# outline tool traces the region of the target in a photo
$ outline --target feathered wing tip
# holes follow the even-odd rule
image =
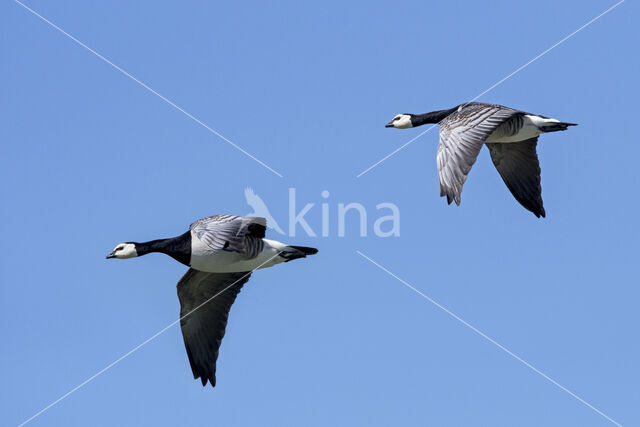
[[[452,194],[445,189],[445,188],[441,186],[440,196],[442,197],[446,196],[448,205],[455,201],[456,205],[460,207],[461,199],[460,194],[456,195],[457,194]]]
[[[204,371],[200,372],[196,363],[196,361],[191,352],[188,341],[183,337],[188,358],[192,370],[193,378],[196,379],[200,379],[203,387],[206,387],[208,381],[210,383],[211,387],[215,387],[216,383],[215,370],[215,365],[213,366],[213,370],[205,373]]]

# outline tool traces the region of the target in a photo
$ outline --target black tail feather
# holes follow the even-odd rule
[[[290,247],[302,252],[306,255],[312,255],[317,253],[318,251],[318,249],[309,247],[299,246],[291,246],[290,244]]]
[[[294,250],[287,251],[287,250],[281,252],[280,255],[281,257],[286,259],[285,263],[286,262],[290,261],[295,259],[304,258],[308,255],[317,254],[318,250],[314,248],[299,246],[288,246]]]
[[[547,125],[541,126],[539,127],[541,131],[546,133],[548,132],[565,131],[570,126],[577,126],[577,124],[564,122],[557,122],[559,123],[555,123]]]

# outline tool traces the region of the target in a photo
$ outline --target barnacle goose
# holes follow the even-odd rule
[[[157,252],[168,255],[190,268],[178,283],[177,288],[180,305],[180,321],[184,342],[194,378],[200,378],[203,386],[209,381],[212,387],[216,384],[216,362],[221,341],[224,335],[230,308],[241,289],[255,270],[269,267],[317,253],[317,249],[299,246],[290,246],[276,241],[265,239],[266,222],[264,218],[217,215],[198,220],[191,225],[189,231],[177,237],[140,243],[129,242],[118,244],[106,258],[126,259]]]
[[[471,102],[446,110],[442,110],[421,114],[398,114],[385,127],[404,129],[429,124],[440,124],[440,140],[437,152],[437,159],[441,196],[446,196],[449,204],[454,200],[459,206],[463,185],[483,145],[488,147],[493,163],[513,196],[524,207],[535,214],[538,218],[546,215],[541,195],[540,170],[536,149],[538,136],[543,133],[562,131],[577,124],[561,122],[555,119],[533,114],[499,105]]]

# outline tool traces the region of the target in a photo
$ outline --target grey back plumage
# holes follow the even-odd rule
[[[230,309],[242,287],[249,279],[251,272],[220,273],[210,273],[189,269],[178,283],[177,290],[180,303],[180,322],[185,346],[194,378],[200,378],[204,387],[208,381],[215,387],[216,363],[221,342],[224,336]]]
[[[246,217],[227,215],[216,215],[198,220],[190,225],[190,229],[194,231],[199,239],[215,251],[220,250],[226,250],[238,252],[243,255],[248,259],[255,258],[263,249],[265,243],[261,240],[265,237],[266,223],[266,219],[258,217]]]
[[[459,205],[463,185],[486,139],[498,127],[509,119],[524,113],[504,106],[478,103],[470,103],[461,106],[458,110],[448,116],[440,122],[440,141],[438,146],[437,157],[441,196],[446,196],[449,204],[454,201]]]

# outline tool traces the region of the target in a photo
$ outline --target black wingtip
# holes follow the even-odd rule
[[[194,379],[200,379],[203,387],[206,387],[207,383],[209,383],[213,389],[215,387],[216,383],[215,377],[209,378],[203,376],[197,377],[199,376],[194,375]]]
[[[546,218],[546,213],[544,208],[542,207],[538,208],[540,209],[536,209],[526,208],[529,210],[538,218]]]

